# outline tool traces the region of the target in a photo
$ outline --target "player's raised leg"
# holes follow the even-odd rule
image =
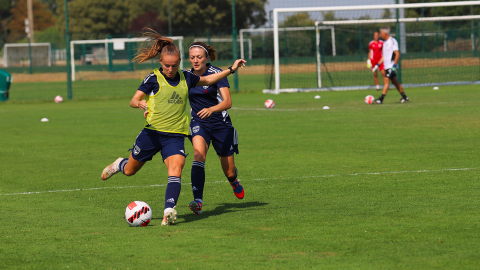
[[[102,174],[102,179],[105,180],[109,179],[110,177],[119,172],[121,172],[127,176],[131,176],[133,175],[140,170],[145,163],[146,162],[141,162],[137,160],[132,157],[132,153],[128,159],[123,158],[119,158],[114,162],[106,167],[103,171]]]

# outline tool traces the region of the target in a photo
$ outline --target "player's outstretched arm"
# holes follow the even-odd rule
[[[206,76],[201,76],[199,82],[195,85],[198,86],[206,86],[214,84],[218,82],[229,75],[235,73],[240,67],[244,67],[246,62],[246,61],[242,59],[239,59],[235,61],[235,62],[230,68],[218,73],[213,74]]]

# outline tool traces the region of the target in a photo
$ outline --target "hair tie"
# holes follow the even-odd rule
[[[199,47],[205,50],[208,57],[208,54],[209,56],[208,50],[204,47],[200,45],[195,45],[197,44],[193,45],[189,48],[189,50],[194,47]]]

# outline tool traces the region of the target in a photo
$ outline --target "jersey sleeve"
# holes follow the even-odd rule
[[[156,77],[157,76],[153,73],[152,73],[148,75],[147,75],[138,89],[148,95],[149,94],[153,91],[155,87],[158,83]]]
[[[224,78],[220,80],[217,84],[217,88],[219,89],[223,87],[231,88],[230,87],[230,86],[227,78]]]
[[[191,72],[184,70],[181,71],[183,72],[189,91],[192,87],[193,89],[199,81],[200,79],[200,77],[196,75],[191,73]]]

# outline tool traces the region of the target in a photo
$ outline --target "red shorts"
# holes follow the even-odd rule
[[[383,63],[381,64],[380,65],[378,69],[379,70],[386,70],[384,68],[384,64]],[[372,65],[372,68],[379,63],[377,62],[371,61]]]

